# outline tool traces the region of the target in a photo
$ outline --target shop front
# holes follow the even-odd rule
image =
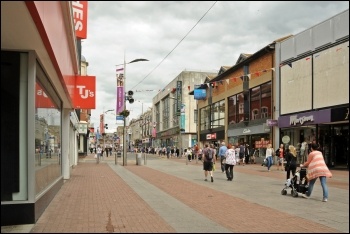
[[[255,155],[261,157],[265,156],[266,148],[267,144],[272,142],[271,133],[271,127],[269,126],[265,123],[253,126],[247,126],[239,128],[229,129],[228,132],[228,143],[234,145],[245,143],[249,144],[251,150],[254,150]]]
[[[321,150],[324,156],[325,161],[329,167],[342,168],[348,168],[349,140],[349,136],[348,107],[339,107],[335,108],[316,111],[306,112],[291,115],[279,117],[279,123],[281,140],[286,146],[293,145],[297,148],[298,163],[302,163],[307,160],[307,156],[310,151],[310,145],[312,142],[319,144]]]
[[[213,144],[215,147],[219,147],[220,142],[224,141],[225,137],[225,131],[223,130],[217,130],[219,131],[214,131],[206,133],[204,133],[200,134],[200,141],[204,147],[205,143]]]

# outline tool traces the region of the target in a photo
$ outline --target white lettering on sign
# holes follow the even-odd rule
[[[290,117],[290,125],[297,125],[299,122],[302,126],[305,122],[312,121],[314,121],[314,119],[313,115],[307,116],[303,116],[299,118],[298,119],[296,115],[294,115]]]
[[[349,115],[349,108],[347,108],[347,111],[345,115],[345,120],[347,120]]]
[[[83,22],[84,18],[83,9],[83,4],[80,3],[80,1],[72,1],[73,15],[74,20],[75,30],[82,31],[83,29]]]
[[[243,133],[250,133],[252,131],[249,129],[243,129]]]
[[[45,92],[41,89],[39,89],[38,91],[37,89],[37,94],[38,96],[42,96],[46,98],[48,98],[48,97]]]
[[[94,97],[94,92],[91,91],[87,89],[86,88],[85,90],[86,86],[79,86],[78,84],[77,88],[79,89],[79,96],[80,94],[81,98],[86,99],[89,97]],[[85,91],[85,95],[84,93]]]

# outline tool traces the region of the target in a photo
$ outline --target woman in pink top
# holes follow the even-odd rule
[[[329,170],[324,160],[324,158],[321,152],[317,150],[319,145],[315,144],[311,144],[311,151],[306,162],[302,165],[301,163],[300,167],[307,167],[308,169],[307,176],[309,181],[309,185],[308,190],[305,194],[301,195],[305,198],[309,198],[312,192],[315,181],[316,182],[317,178],[320,178],[321,185],[323,190],[323,202],[327,202],[328,198],[328,189],[326,181],[327,176],[328,177],[332,177],[332,173]]]

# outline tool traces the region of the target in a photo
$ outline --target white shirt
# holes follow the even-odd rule
[[[272,154],[273,148],[267,148],[266,153],[266,158],[270,156],[272,156]]]

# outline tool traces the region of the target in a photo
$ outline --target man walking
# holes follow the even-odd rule
[[[206,142],[205,147],[203,150],[203,168],[205,177],[205,181],[207,181],[208,171],[210,174],[211,178],[211,182],[214,182],[213,175],[213,164],[215,163],[216,159],[214,154],[213,149],[210,148],[208,142],[207,144]]]
[[[227,148],[224,141],[221,143],[221,147],[219,148],[219,152],[218,154],[220,158],[220,161],[222,173],[225,173],[225,163],[223,163],[223,159],[224,161],[225,159],[226,156],[225,156],[227,149]]]

